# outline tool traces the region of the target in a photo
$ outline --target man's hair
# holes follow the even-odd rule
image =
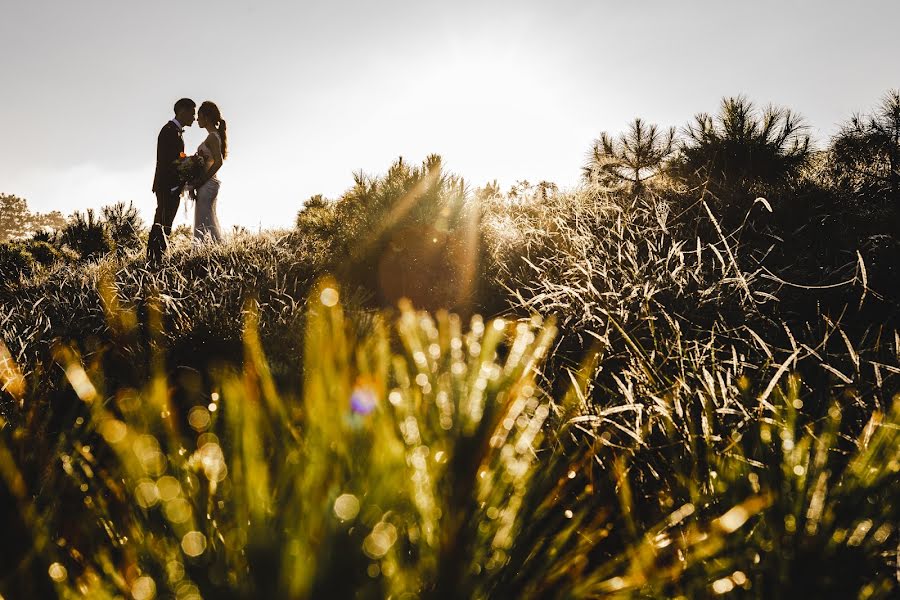
[[[194,109],[196,106],[195,102],[189,98],[182,98],[177,101],[174,106],[174,112],[177,113],[185,109]]]

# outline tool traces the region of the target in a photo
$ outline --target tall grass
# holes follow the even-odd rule
[[[44,268],[1,293],[3,403],[0,460],[8,527],[22,533],[0,582],[0,593],[70,597],[599,597],[795,596],[890,597],[898,592],[898,336],[884,323],[862,322],[857,304],[796,318],[779,307],[784,292],[707,209],[710,238],[688,237],[665,200],[651,195],[611,196],[594,188],[565,192],[541,186],[512,197],[466,196],[461,183],[426,164],[420,171],[398,164],[394,180],[360,178],[351,204],[340,207],[319,200],[300,221],[307,229],[320,221],[339,230],[333,240],[300,228],[289,235],[238,236],[223,246],[197,247],[182,239],[161,269],[149,271],[140,253],[109,256],[74,269]],[[467,247],[468,306],[502,312],[491,319],[377,306],[388,298],[377,276],[354,269],[383,263],[378,256],[340,252],[362,240],[387,252],[403,228],[373,231],[358,219],[345,231],[335,216],[368,198],[408,228],[451,215],[434,256],[452,259],[456,245]],[[417,287],[428,298],[459,298],[452,276]],[[861,305],[871,297],[862,260],[846,284]],[[417,253],[396,252],[404,271],[430,273]],[[342,283],[319,276],[336,271]]]
[[[263,337],[288,352],[296,350],[300,341],[297,332],[303,317],[305,299],[314,280],[326,264],[322,256],[310,252],[302,245],[291,245],[285,233],[273,232],[258,236],[243,235],[232,237],[226,245],[198,246],[186,238],[175,238],[171,258],[161,269],[149,269],[141,250],[121,257],[110,255],[77,268],[63,264],[38,274],[0,296],[2,303],[2,333],[17,361],[27,369],[49,362],[52,346],[58,342],[75,343],[84,352],[106,347],[123,356],[143,356],[150,340],[146,322],[150,299],[163,303],[162,343],[176,359],[201,367],[189,358],[204,355],[231,360],[240,344],[243,302],[252,295],[262,306],[260,326]],[[142,326],[124,336],[118,310],[126,308]],[[296,371],[294,364],[284,366],[285,370]]]
[[[59,435],[53,462],[38,477],[28,476],[30,456],[23,430],[5,425],[0,470],[34,542],[25,560],[42,561],[59,597],[319,597],[364,596],[494,597],[699,596],[737,592],[763,598],[815,590],[885,598],[896,592],[896,554],[900,457],[900,404],[872,415],[858,439],[847,438],[836,402],[821,419],[805,413],[801,381],[795,376],[735,384],[745,397],[732,409],[749,411],[746,426],[718,431],[728,414],[710,398],[687,436],[680,435],[674,414],[691,400],[674,395],[655,400],[668,406],[671,425],[653,440],[625,438],[608,414],[585,414],[585,387],[594,366],[587,363],[558,402],[541,391],[539,372],[554,337],[554,326],[536,321],[472,320],[467,330],[452,314],[429,315],[404,307],[396,320],[380,315],[360,329],[341,309],[337,287],[326,281],[313,289],[307,318],[302,395],[282,395],[274,382],[259,337],[258,304],[246,305],[242,368],[223,367],[187,402],[173,396],[160,344],[150,358],[148,379],[140,387],[104,390],[102,365],[63,345],[54,354],[84,410],[72,429]],[[36,402],[8,356],[3,387],[22,402]],[[149,321],[160,329],[163,304],[152,304]],[[645,461],[652,455],[682,455],[664,466]],[[666,485],[651,485],[643,474],[648,465]]]

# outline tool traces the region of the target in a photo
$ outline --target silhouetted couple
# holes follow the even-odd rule
[[[148,242],[148,259],[153,264],[159,264],[167,248],[167,240],[184,191],[188,191],[195,201],[194,228],[194,237],[199,240],[209,239],[218,243],[222,237],[216,213],[216,204],[220,183],[216,175],[227,154],[226,124],[216,104],[209,101],[203,102],[196,114],[198,125],[208,131],[208,135],[192,157],[184,154],[183,129],[194,124],[196,104],[191,99],[183,98],[174,103],[175,116],[163,126],[158,136],[156,166],[152,190],[157,197],[157,207]]]

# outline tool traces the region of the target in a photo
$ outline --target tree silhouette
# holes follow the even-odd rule
[[[633,194],[641,190],[645,182],[659,174],[666,159],[672,155],[675,145],[675,128],[661,131],[656,124],[648,124],[638,117],[630,125],[627,131],[614,138],[603,131],[593,144],[582,169],[585,180],[590,184],[613,189],[629,189]]]
[[[123,202],[119,202],[113,205],[104,206],[101,210],[103,222],[117,250],[122,251],[141,247],[142,243],[143,222],[136,208],[131,201],[127,205]]]
[[[25,199],[13,195],[0,193],[0,242],[27,237],[36,232],[46,228],[58,229],[65,225],[65,217],[58,211],[43,214],[30,212]]]
[[[856,200],[862,202],[897,203],[900,199],[900,88],[888,91],[873,113],[866,115],[855,115],[845,124],[834,138],[828,153],[826,172],[832,184]]]
[[[30,214],[25,200],[16,196],[4,194],[0,196],[0,241],[5,241],[24,236],[27,232],[27,226],[30,219]]]
[[[810,160],[810,142],[803,119],[788,109],[769,106],[760,111],[746,98],[739,96],[723,99],[719,113],[714,116],[704,113],[698,114],[685,130],[685,138],[672,165],[671,172],[689,185],[705,187],[715,195],[730,197],[741,192],[752,194],[763,193],[794,180]]]
[[[103,221],[96,217],[93,209],[87,209],[86,214],[75,212],[66,227],[62,229],[60,234],[62,243],[74,250],[83,258],[90,259],[99,257],[109,252],[115,248],[114,242]]]

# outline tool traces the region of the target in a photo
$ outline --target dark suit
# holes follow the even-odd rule
[[[181,186],[176,168],[174,164],[184,150],[184,144],[180,130],[173,121],[169,121],[162,128],[158,136],[156,166],[152,190],[157,196],[157,207],[148,242],[148,259],[157,264],[165,252],[167,245],[167,238],[171,231],[171,227],[178,209],[180,201]]]

